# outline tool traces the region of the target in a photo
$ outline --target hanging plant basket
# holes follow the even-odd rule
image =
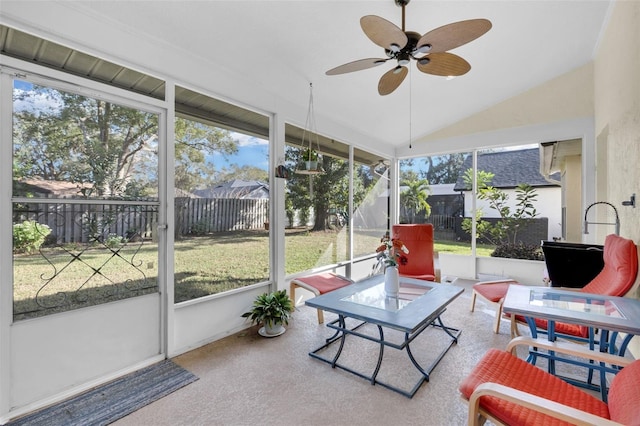
[[[318,136],[315,127],[315,118],[313,106],[313,96],[312,85],[310,82],[310,90],[309,103],[306,122],[302,137],[302,146],[304,150],[302,154],[302,162],[294,173],[311,175],[324,173],[324,171],[319,165],[320,156],[315,146],[319,149],[320,146]],[[315,144],[314,146],[313,139],[315,136]],[[308,145],[305,144],[308,138]]]

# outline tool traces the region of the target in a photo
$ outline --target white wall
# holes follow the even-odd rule
[[[599,199],[611,202],[619,208],[621,224],[621,234],[640,242],[640,210],[621,206],[621,202],[628,199],[632,193],[640,194],[640,77],[640,9],[640,1],[617,1],[611,15],[610,20],[597,53],[595,64],[595,78],[596,116],[595,131],[597,135],[605,133],[606,158],[597,158],[606,162],[607,184],[606,194],[598,194]]]
[[[610,201],[618,207],[621,224],[621,235],[634,240],[636,245],[640,244],[640,204],[635,208],[621,206],[622,201],[627,200],[633,192],[640,197],[640,114],[640,46],[640,1],[616,1],[596,54],[595,65],[595,132],[598,136],[599,152],[605,151],[604,155],[598,156],[596,164],[596,173],[606,170],[606,175],[601,181],[607,183],[605,192],[598,192],[598,199]],[[640,340],[637,336],[632,343],[632,350],[636,358],[640,358]],[[637,278],[634,292],[630,292],[629,297],[640,298],[640,277]],[[598,235],[603,240],[605,235]]]
[[[564,197],[562,205],[566,210],[566,241],[573,242],[581,242],[583,233],[583,221],[584,211],[582,207],[582,193],[581,189],[582,185],[581,156],[570,156],[565,159],[565,169],[562,178],[562,182]]]
[[[94,381],[104,381],[140,367],[139,362],[150,363],[165,358],[161,355],[160,310],[159,295],[158,293],[30,320],[14,323],[11,328],[11,368],[10,395],[2,395],[8,399],[15,415],[30,408],[32,403],[37,402],[36,407],[91,387]]]

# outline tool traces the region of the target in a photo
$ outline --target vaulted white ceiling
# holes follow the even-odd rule
[[[376,91],[381,75],[395,65],[390,62],[371,69],[335,76],[325,76],[326,71],[341,64],[359,59],[385,57],[383,50],[368,39],[361,29],[359,21],[363,15],[378,15],[401,27],[401,10],[392,0],[288,1],[234,1],[118,1],[42,2],[41,6],[58,2],[57,14],[81,12],[108,25],[108,31],[100,35],[93,34],[89,25],[79,21],[74,29],[55,16],[47,16],[45,31],[81,41],[83,31],[91,48],[99,48],[94,40],[102,40],[104,51],[132,62],[147,42],[161,47],[168,57],[175,51],[192,56],[194,63],[222,70],[255,89],[256,101],[269,109],[264,99],[273,98],[271,105],[285,104],[299,106],[303,119],[307,109],[309,83],[313,82],[316,117],[319,131],[323,132],[323,122],[337,124],[336,128],[356,129],[372,147],[381,144],[397,147],[407,144],[410,139],[429,134],[587,63],[592,60],[611,2],[602,0],[540,1],[445,1],[413,0],[406,8],[406,29],[421,34],[448,23],[475,18],[488,18],[494,27],[480,38],[452,51],[467,60],[472,66],[470,73],[451,80],[421,73],[412,62],[408,77],[394,93],[382,97]],[[42,27],[44,18],[37,19],[39,2],[17,2],[7,0],[0,7],[0,12],[15,20]],[[110,47],[109,42],[125,36],[129,42]],[[220,81],[217,91],[233,98]],[[216,81],[205,83],[203,87],[216,87]]]

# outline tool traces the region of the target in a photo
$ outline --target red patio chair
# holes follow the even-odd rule
[[[312,275],[296,278],[290,281],[290,296],[293,302],[294,306],[296,301],[295,296],[295,292],[296,288],[303,288],[311,292],[316,296],[318,296],[345,286],[352,284],[354,280],[329,272]],[[317,310],[318,323],[321,324],[324,322],[324,317],[322,309]]]
[[[518,284],[518,282],[509,278],[504,280],[486,281],[479,282],[473,285],[470,311],[474,313],[476,298],[479,296],[490,304],[495,306],[496,310],[496,315],[494,323],[494,333],[498,334],[502,315],[502,309],[504,300],[510,284]]]
[[[610,354],[578,349],[584,347],[572,343],[562,344],[521,337],[512,341],[506,351],[495,349],[489,350],[460,385],[459,389],[463,397],[469,401],[468,425],[482,425],[488,418],[496,424],[513,426],[524,425],[640,425],[640,361],[615,356]],[[613,377],[609,391],[607,403],[513,355],[514,343],[532,346],[546,346],[550,349],[575,355],[579,353],[582,357],[625,367]]]
[[[632,287],[636,281],[638,270],[638,258],[637,247],[633,241],[614,234],[606,236],[604,247],[604,266],[601,272],[586,286],[578,290],[579,292],[612,296],[624,296]],[[571,324],[556,322],[555,327],[556,334],[578,337],[584,339],[588,338],[589,327]],[[512,321],[512,337],[519,335],[517,328],[517,322],[524,322],[524,318],[517,316]],[[537,329],[547,330],[547,321],[536,317],[535,321]]]
[[[400,276],[429,281],[437,281],[437,273],[434,264],[434,249],[433,228],[433,224],[397,224],[392,226],[392,238],[401,240],[409,251],[407,264],[398,264],[398,271]]]

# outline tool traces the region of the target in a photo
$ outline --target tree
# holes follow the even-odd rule
[[[319,163],[325,173],[314,175],[292,173],[287,182],[287,197],[292,201],[288,208],[298,210],[302,219],[308,216],[308,212],[313,208],[314,220],[313,231],[325,231],[328,227],[329,209],[347,212],[349,204],[349,162],[343,159],[320,153]],[[373,184],[374,180],[371,175],[368,167],[359,167],[355,169],[358,178],[354,180],[353,199],[354,205],[358,205],[364,198],[366,189],[361,182],[364,181]],[[288,146],[285,153],[286,162],[293,170],[301,163],[304,149]]]
[[[349,162],[343,160],[331,157],[327,155],[323,155],[319,162],[325,173],[309,178],[314,180],[315,188],[311,202],[313,206],[315,219],[312,231],[322,231],[328,228],[328,214],[331,207],[339,209],[346,210],[348,205],[348,170]]]
[[[219,154],[224,156],[236,153],[238,143],[232,137],[229,131],[183,118],[177,118],[175,125],[176,140],[175,145],[175,187],[190,192],[196,189],[211,186],[214,182],[228,180],[220,171],[216,171],[212,164],[206,161],[208,156]]]
[[[428,181],[423,179],[418,180],[407,180],[402,182],[400,185],[408,187],[400,193],[400,203],[406,208],[408,212],[411,212],[410,223],[414,223],[415,218],[415,214],[425,210],[426,216],[429,216],[431,212],[431,208],[427,201],[430,190]]]
[[[93,182],[96,195],[118,197],[126,194],[127,186],[135,169],[144,159],[143,152],[147,150],[155,154],[157,147],[158,119],[156,115],[120,105],[75,94],[60,92],[63,102],[60,117],[63,121],[68,120],[74,131],[79,132],[75,154],[87,163],[87,175],[84,182]]]
[[[467,154],[459,153],[437,156],[431,156],[424,158],[424,162],[427,167],[422,175],[431,185],[442,184],[449,184],[456,183],[461,169]]]
[[[477,177],[477,198],[488,202],[490,207],[498,212],[500,220],[493,224],[488,221],[482,219],[482,209],[476,209],[476,238],[484,237],[497,247],[492,256],[501,257],[511,257],[541,260],[540,250],[538,246],[529,247],[518,240],[518,232],[526,226],[528,220],[535,218],[538,214],[533,203],[537,200],[537,194],[535,188],[525,183],[518,184],[515,190],[516,196],[516,202],[513,209],[508,205],[509,195],[504,191],[489,185],[495,174],[478,170]],[[464,181],[470,189],[473,176],[473,170],[469,169],[465,172]],[[462,223],[462,229],[471,234],[472,224],[470,218],[465,218]]]
[[[28,106],[14,114],[14,156],[22,166],[22,176],[92,184],[91,193],[100,196],[124,196],[133,173],[140,170],[140,163],[146,159],[144,152],[153,153],[157,150],[157,115],[104,101],[40,86],[33,86],[32,90],[19,93],[18,97]],[[30,99],[48,99],[48,107],[35,107],[35,101],[29,103]]]
[[[91,184],[91,189],[85,191],[85,195],[106,197],[141,196],[157,193],[157,182],[158,119],[157,115],[101,100],[64,92],[51,88],[34,85],[30,90],[16,91],[15,99],[21,106],[14,115],[14,176],[22,178],[37,177],[47,180],[57,180]],[[229,131],[178,117],[176,121],[175,162],[176,187],[190,191],[212,180],[216,172],[206,160],[207,156],[217,152],[226,155],[237,152],[237,142],[233,140]]]
[[[267,182],[269,177],[266,170],[256,167],[247,165],[239,166],[235,164],[228,169],[223,169],[215,174],[217,181],[224,181],[222,182],[231,181],[237,179],[247,181],[258,181]]]
[[[400,169],[400,182],[412,181],[416,181],[421,179],[419,175],[416,171],[411,168],[411,162],[405,162],[403,159],[403,163]]]

